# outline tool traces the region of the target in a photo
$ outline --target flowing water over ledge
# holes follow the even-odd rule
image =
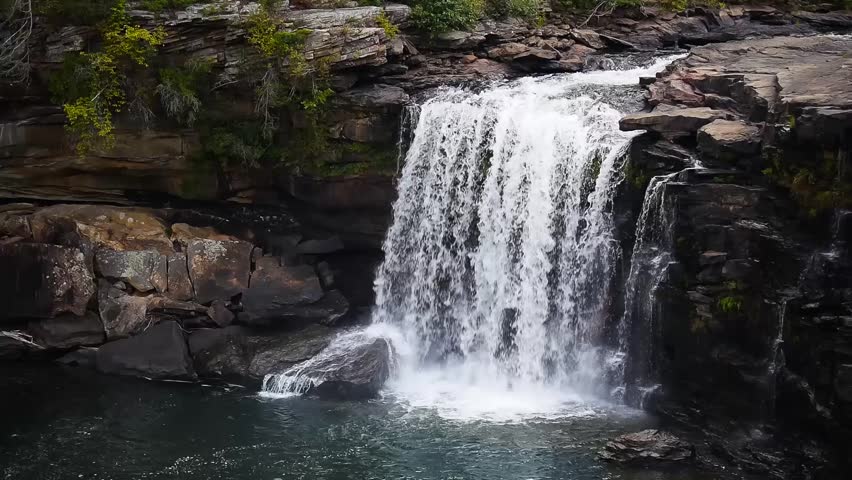
[[[172,383],[156,383],[57,367],[5,368],[0,369],[0,478],[14,480],[87,479],[179,479],[186,480],[249,479],[263,480],[284,479],[558,479],[705,480],[725,478],[692,469],[669,471],[624,471],[597,460],[596,451],[612,436],[655,426],[655,420],[635,410],[611,407],[596,413],[549,421],[501,422],[452,420],[391,397],[368,402],[326,402],[298,397],[271,400],[257,396],[254,392]]]

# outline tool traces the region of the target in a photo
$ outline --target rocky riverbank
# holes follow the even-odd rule
[[[699,47],[655,79],[647,80],[651,111],[627,116],[621,123],[622,129],[650,131],[635,140],[630,158],[633,187],[644,188],[651,176],[680,172],[662,187],[670,235],[657,246],[672,253],[653,290],[654,314],[632,326],[652,331],[649,350],[635,353],[642,360],[634,375],[663,385],[653,400],[654,408],[675,418],[696,423],[698,411],[721,449],[743,468],[766,472],[806,467],[779,456],[751,454],[743,445],[766,441],[744,431],[739,447],[724,446],[731,436],[730,427],[719,429],[718,419],[735,420],[738,425],[788,425],[795,431],[821,432],[840,442],[850,434],[850,325],[849,207],[850,180],[848,167],[852,126],[852,64],[847,54],[852,48],[852,36],[817,36],[738,41]],[[702,168],[688,168],[698,159]]]
[[[848,12],[782,10],[766,6],[734,6],[721,10],[698,8],[679,14],[649,8],[621,10],[599,17],[551,13],[541,28],[519,21],[483,21],[471,31],[426,36],[411,30],[409,6],[327,8],[322,3],[281,7],[275,14],[288,29],[307,28],[303,57],[327,65],[334,94],[318,132],[324,147],[288,163],[233,164],[209,150],[231,126],[255,117],[251,97],[235,78],[252,55],[244,22],[258,4],[233,1],[214,11],[199,5],[158,14],[132,9],[131,20],[147,28],[162,26],[167,36],[156,57],[165,66],[202,58],[212,64],[209,110],[224,113],[225,124],[188,127],[168,119],[156,104],[148,123],[126,114],[116,118],[116,148],[77,155],[64,128],[67,118],[48,92],[49,76],[70,56],[97,40],[94,27],[36,22],[30,84],[0,86],[0,267],[0,359],[47,360],[90,365],[103,372],[157,379],[219,379],[251,383],[316,355],[342,327],[357,321],[372,301],[372,279],[395,195],[393,181],[399,166],[398,140],[411,99],[442,85],[471,84],[523,75],[591,70],[612,66],[620,54],[651,55],[691,47],[690,55],[656,77],[647,79],[649,111],[624,118],[622,129],[648,131],[634,140],[617,211],[624,251],[630,253],[645,191],[654,176],[675,174],[663,188],[667,241],[654,246],[672,255],[656,277],[647,279],[654,314],[631,325],[650,342],[632,353],[630,400],[651,408],[692,425],[705,415],[710,451],[748,470],[779,475],[821,467],[806,445],[792,453],[760,450],[779,424],[838,440],[848,438],[852,424],[852,273],[850,269],[849,156],[852,133],[852,40],[847,36],[817,34],[850,32],[852,17]],[[284,133],[305,129],[299,113],[280,111]],[[380,17],[403,30],[395,34]]]

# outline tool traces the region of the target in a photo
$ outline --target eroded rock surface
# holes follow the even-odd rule
[[[608,442],[600,455],[604,460],[625,464],[650,465],[656,465],[668,463],[678,463],[693,460],[695,456],[695,447],[668,432],[652,429],[639,432],[622,435]]]

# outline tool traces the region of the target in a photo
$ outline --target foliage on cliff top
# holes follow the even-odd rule
[[[482,16],[484,9],[484,4],[482,0],[419,0],[413,7],[411,15],[411,22],[417,28],[425,32],[438,33],[454,30],[466,30],[471,28]]]
[[[101,50],[96,52],[83,52],[75,56],[67,57],[62,69],[50,78],[50,88],[55,100],[61,103],[68,119],[67,129],[76,139],[78,153],[84,154],[96,147],[110,147],[114,144],[113,116],[122,110],[127,102],[125,87],[127,72],[136,67],[148,67],[148,61],[165,38],[165,32],[161,29],[151,31],[130,24],[124,0],[119,0],[113,8],[111,16],[103,30],[103,44]]]
[[[174,68],[165,68],[160,70],[160,82],[156,88],[164,111],[168,117],[175,119],[184,125],[191,127],[195,123],[201,107],[201,90],[208,82],[213,64],[211,60],[191,60],[182,67]]]

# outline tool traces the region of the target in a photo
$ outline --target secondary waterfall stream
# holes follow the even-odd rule
[[[658,72],[673,59],[663,58],[643,67],[525,79],[492,85],[480,91],[444,87],[421,105],[401,174],[393,222],[384,244],[385,259],[377,273],[373,324],[368,330],[345,334],[314,361],[328,363],[328,356],[345,357],[346,347],[372,335],[389,336],[399,362],[387,390],[415,406],[433,407],[462,415],[543,415],[603,393],[606,366],[621,356],[624,345],[603,338],[612,303],[611,284],[621,252],[614,236],[612,209],[616,188],[623,179],[623,156],[633,134],[619,131],[618,122],[625,112],[641,108],[641,90],[635,87],[640,77]],[[311,380],[300,374],[304,364],[265,379],[264,390],[272,393],[303,392]]]

